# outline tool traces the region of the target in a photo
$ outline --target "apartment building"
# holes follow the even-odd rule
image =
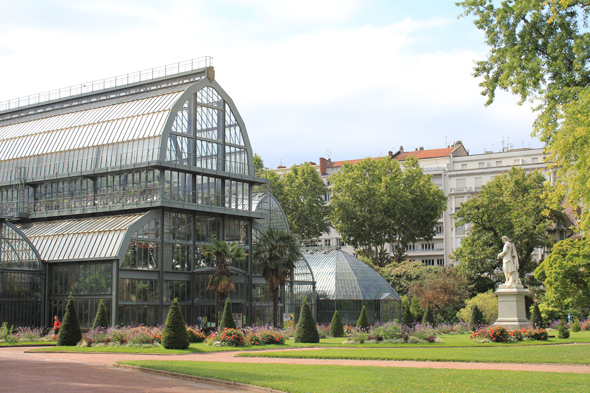
[[[449,256],[460,245],[462,240],[467,234],[468,227],[455,227],[455,215],[463,203],[474,197],[488,181],[510,169],[513,165],[520,166],[525,170],[546,169],[546,165],[543,159],[542,149],[515,149],[505,148],[500,152],[488,152],[470,155],[460,140],[444,148],[434,149],[425,149],[421,147],[406,152],[402,146],[396,153],[390,151],[387,157],[377,157],[373,159],[392,159],[402,162],[412,155],[417,159],[425,174],[431,175],[431,179],[448,197],[447,208],[440,218],[436,226],[436,235],[429,241],[419,241],[407,247],[407,259],[429,265],[443,266],[453,263]],[[346,161],[354,165],[363,159],[334,161],[320,157],[319,164],[311,162],[330,189],[325,196],[326,203],[329,203],[332,195],[330,177],[339,171]],[[329,231],[321,236],[320,241],[322,246],[337,246],[354,256],[354,248],[346,245],[333,227]],[[273,171],[281,175],[291,170],[281,165]],[[389,252],[393,252],[393,245],[388,245]]]

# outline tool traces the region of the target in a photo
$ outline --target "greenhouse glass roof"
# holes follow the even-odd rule
[[[382,276],[373,269],[358,259],[340,250],[303,251],[304,258],[307,260],[316,281],[316,292],[319,299],[345,300],[376,300],[391,296],[396,299],[401,300],[397,293]]]
[[[252,194],[252,211],[267,213],[266,218],[256,220],[265,227],[270,227],[282,229],[289,232],[289,228],[287,219],[283,210],[276,198],[270,192],[258,192]]]
[[[34,245],[43,259],[48,260],[66,260],[100,258],[117,258],[119,251],[129,227],[144,217],[146,213],[136,214],[63,220],[47,222],[33,223],[18,225],[21,230]]]

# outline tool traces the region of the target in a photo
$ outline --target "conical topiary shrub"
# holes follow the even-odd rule
[[[422,325],[429,324],[432,326],[435,326],[434,315],[431,308],[428,305],[427,307],[424,314],[424,315],[422,319]]]
[[[571,328],[572,332],[577,332],[581,331],[581,326],[580,322],[578,318],[574,318],[573,322],[572,323]]]
[[[345,336],[345,334],[343,324],[338,311],[336,310],[331,321],[330,328],[330,335],[333,337],[341,337]]]
[[[482,313],[476,304],[472,308],[470,318],[469,326],[470,330],[474,331],[474,332],[484,324],[484,318]]]
[[[107,329],[110,325],[108,321],[107,312],[103,299],[101,299],[98,308],[97,313],[94,320],[93,326],[93,330],[100,328]]]
[[[70,293],[65,313],[58,336],[57,342],[57,346],[75,346],[82,340],[82,336],[77,314],[73,295]]]
[[[542,328],[544,325],[544,321],[541,313],[539,307],[538,303],[535,303],[531,314],[531,324],[536,328]]]
[[[366,310],[366,306],[363,306],[359,317],[357,323],[356,327],[363,330],[367,331],[370,325],[367,314]]]
[[[298,323],[296,328],[295,339],[294,341],[297,343],[319,343],[320,339],[316,324],[313,318],[311,308],[307,303],[306,299],[304,299]]]
[[[164,329],[162,333],[162,345],[167,349],[185,349],[189,347],[189,336],[183,315],[178,302],[178,298],[175,298],[171,306],[167,316]]]
[[[229,328],[236,329],[236,325],[234,319],[233,320],[232,309],[231,300],[229,296],[228,296],[225,302],[224,310],[223,313],[221,321],[218,328],[221,330],[224,328]]]
[[[408,326],[413,324],[415,320],[414,316],[411,311],[409,302],[406,303],[409,303],[402,307],[402,324]]]
[[[570,337],[570,333],[566,325],[565,320],[566,319],[561,319],[557,329],[558,331],[558,338],[561,339],[566,339]]]

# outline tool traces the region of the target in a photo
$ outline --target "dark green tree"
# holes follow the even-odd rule
[[[423,280],[429,277],[437,275],[439,268],[436,266],[426,266],[419,262],[402,261],[401,263],[390,264],[383,268],[379,268],[378,271],[396,291],[401,296],[407,295],[415,283]]]
[[[425,175],[414,157],[409,157],[403,164],[403,170],[398,162],[387,158],[379,159],[366,159],[355,164],[345,163],[340,171],[331,177],[333,195],[331,201],[330,219],[334,227],[341,235],[344,241],[355,248],[359,254],[370,259],[378,267],[384,267],[393,261],[386,248],[388,243],[394,246],[394,261],[401,262],[405,259],[406,246],[420,239],[430,240],[434,236],[436,223],[446,207],[446,198],[443,191],[431,182],[429,175]]]
[[[474,331],[475,332],[480,326],[484,325],[485,319],[482,312],[480,310],[476,304],[472,307],[469,325],[470,330]]]
[[[429,324],[432,326],[436,325],[435,324],[435,321],[433,312],[430,306],[428,304],[425,311],[422,320],[422,324]]]
[[[570,333],[565,321],[565,319],[561,319],[557,329],[558,331],[558,338],[561,339],[566,339],[570,337]]]
[[[415,322],[415,318],[412,313],[411,310],[411,305],[409,300],[405,303],[407,304],[402,304],[402,324],[407,326],[411,325]]]
[[[533,308],[533,310],[531,314],[531,319],[530,321],[534,328],[542,328],[544,325],[544,321],[541,313],[539,308],[539,304],[535,301]]]
[[[285,284],[287,279],[292,279],[296,261],[302,258],[299,246],[295,238],[287,232],[281,229],[273,228],[269,226],[265,232],[259,233],[259,237],[254,249],[253,258],[254,262],[259,268],[269,287],[273,300],[273,326],[278,328],[278,313],[279,291]]]
[[[410,310],[414,319],[415,322],[420,322],[422,321],[425,310],[421,307],[420,302],[418,296],[414,295],[411,299],[410,304]]]
[[[296,327],[296,331],[294,341],[297,343],[319,343],[320,339],[316,324],[313,318],[312,312],[310,307],[304,298],[299,319],[298,323]]]
[[[229,268],[231,264],[245,260],[247,255],[243,249],[239,247],[236,242],[228,243],[224,241],[220,241],[213,237],[210,244],[201,246],[201,251],[205,257],[214,257],[216,261],[216,270],[209,278],[207,290],[213,290],[218,294],[220,303],[219,310],[223,310],[225,305],[225,298],[230,291],[234,290],[235,286],[231,277],[231,272]]]
[[[170,308],[165,322],[165,326],[162,335],[162,345],[167,349],[184,349],[188,348],[190,343],[189,336],[181,309],[178,303],[178,298],[175,298]]]
[[[225,305],[223,313],[220,324],[219,325],[219,330],[222,330],[224,328],[229,328],[236,329],[236,325],[234,320],[233,318],[231,300],[229,296],[228,295]]]
[[[109,327],[110,325],[109,321],[108,320],[107,312],[103,299],[100,299],[100,300],[96,316],[95,317],[93,325],[93,330],[96,329],[101,328],[105,329]]]
[[[370,325],[366,310],[366,306],[363,305],[361,312],[357,321],[356,327],[365,331],[369,329]]]
[[[333,337],[341,337],[345,336],[344,327],[338,311],[339,310],[336,310],[333,315],[330,326],[330,335]]]
[[[577,332],[581,331],[581,326],[580,322],[578,318],[574,318],[573,322],[572,323],[571,328],[572,332]]]
[[[546,230],[551,223],[557,221],[561,222],[564,216],[560,211],[552,210],[550,205],[544,197],[549,186],[545,186],[545,177],[537,171],[527,173],[514,166],[508,172],[496,177],[482,187],[482,191],[474,198],[462,204],[457,214],[457,226],[470,225],[468,236],[462,240],[461,245],[450,257],[459,262],[459,268],[462,274],[472,285],[470,289],[473,294],[494,288],[494,282],[489,279],[491,273],[502,268],[502,261],[497,256],[503,247],[502,236],[508,236],[516,246],[520,264],[519,275],[526,283],[537,284],[536,282],[527,282],[526,275],[535,269],[537,263],[532,260],[533,251],[538,248],[550,247],[551,242]],[[483,280],[487,281],[491,287],[477,287],[473,284]],[[503,282],[504,276],[497,276],[496,280]]]
[[[57,346],[75,346],[82,340],[82,336],[73,295],[70,293],[68,302],[66,306],[66,311],[58,335]]]
[[[557,169],[557,181],[559,185],[554,195],[558,203],[565,194],[573,205],[588,206],[590,202],[590,183],[587,178],[587,171],[590,151],[587,147],[590,135],[590,36],[588,29],[590,6],[588,0],[515,0],[498,2],[494,0],[465,0],[458,3],[464,10],[464,16],[473,17],[475,26],[484,32],[489,51],[486,59],[475,63],[474,76],[481,79],[482,94],[488,97],[487,106],[495,100],[496,89],[509,91],[518,96],[521,104],[528,100],[536,103],[537,118],[535,122],[535,133],[545,143],[548,161]],[[583,209],[580,225],[584,229],[590,228],[590,210]]]

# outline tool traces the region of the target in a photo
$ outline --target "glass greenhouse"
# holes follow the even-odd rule
[[[317,310],[316,321],[321,324],[329,324],[335,311],[338,310],[344,324],[356,324],[363,306],[366,306],[367,314],[370,322],[378,321],[385,322],[401,318],[401,298],[385,279],[365,263],[341,250],[319,248],[315,250],[308,250],[303,252],[315,280],[316,306]]]
[[[142,324],[152,325],[163,323],[173,298],[178,298],[187,323],[215,327],[219,313],[215,292],[206,289],[209,275],[215,270],[215,261],[205,258],[199,248],[213,237],[238,243],[249,255],[258,232],[270,225],[288,230],[286,218],[276,199],[268,193],[254,193],[252,189],[266,181],[255,177],[252,150],[244,122],[232,100],[216,81],[210,57],[154,69],[0,103],[0,294],[1,320],[17,326],[49,325],[53,314],[61,318],[70,290],[74,294],[82,328],[91,326],[100,299],[104,299],[113,325]],[[271,322],[272,301],[264,279],[258,275],[250,255],[247,260],[230,267],[236,290],[230,293],[234,315],[242,325]],[[289,284],[282,297],[281,312],[295,309],[303,297],[313,300],[313,275],[308,272]],[[310,269],[302,260],[300,270]]]

